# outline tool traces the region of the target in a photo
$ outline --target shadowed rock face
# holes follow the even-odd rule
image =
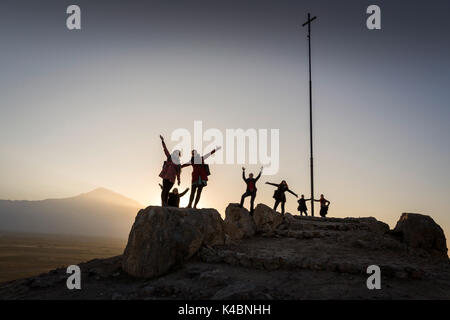
[[[251,237],[256,234],[256,226],[251,215],[249,213],[245,208],[241,208],[238,204],[229,204],[226,209],[225,214],[225,232],[229,235],[231,239],[239,240],[240,239]]]
[[[410,248],[423,249],[432,254],[447,257],[446,239],[442,229],[430,216],[412,213],[403,213],[396,225],[393,232],[401,237],[403,242]]]
[[[184,209],[168,207],[158,207],[152,206],[139,211],[130,233],[128,242],[123,257],[122,269],[132,276],[151,278],[164,274],[173,268],[182,264],[193,256],[203,246],[210,246],[224,244],[225,237],[223,220],[215,209]]]
[[[149,207],[139,212],[130,234],[123,258],[123,270],[133,276],[150,278],[159,276],[184,263],[197,253],[206,262],[238,264],[248,267],[261,266],[270,270],[287,267],[333,270],[347,270],[363,275],[368,262],[385,265],[383,269],[387,272],[392,269],[399,274],[406,274],[402,268],[391,267],[390,262],[406,254],[426,256],[433,255],[446,257],[447,248],[443,231],[430,217],[417,214],[403,214],[392,234],[388,225],[373,218],[327,218],[294,216],[288,213],[283,215],[262,204],[258,204],[252,218],[246,209],[241,208],[236,204],[229,204],[224,222],[215,209],[184,209],[165,207]],[[292,246],[289,239],[301,239],[304,246],[295,250],[295,255],[290,251]],[[413,263],[404,268],[415,271],[420,266]],[[280,247],[276,249],[274,238],[282,239]],[[313,262],[304,260],[303,257],[314,257]],[[260,244],[263,255],[258,255],[259,248]],[[218,246],[223,248],[216,250],[210,247]],[[260,239],[253,241],[254,236]]]
[[[256,207],[254,213],[254,221],[258,230],[263,230],[269,232],[275,230],[279,225],[283,223],[283,215],[277,212],[271,208],[266,205],[260,203]]]

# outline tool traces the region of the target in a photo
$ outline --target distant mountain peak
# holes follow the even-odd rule
[[[115,195],[113,196],[117,195],[121,196],[121,195],[109,189],[103,187],[99,187],[97,188],[85,193],[80,194],[83,195]]]
[[[87,193],[83,193],[75,197],[79,199],[88,199],[97,201],[106,202],[117,205],[125,206],[130,207],[140,208],[143,206],[136,201],[130,198],[123,196],[123,195],[103,187],[99,187]]]

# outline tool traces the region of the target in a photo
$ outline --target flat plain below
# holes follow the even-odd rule
[[[19,233],[4,232],[0,231],[0,283],[7,281],[33,276],[43,273],[56,268],[79,263],[97,258],[106,258],[122,254],[127,242],[127,239],[122,239],[67,235]]]

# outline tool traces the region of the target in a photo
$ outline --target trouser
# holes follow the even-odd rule
[[[163,179],[163,185],[161,194],[161,198],[162,206],[166,206],[167,204],[170,191],[174,184],[174,182],[172,182],[166,179]]]
[[[285,210],[285,201],[276,200],[274,206],[273,210],[276,210],[279,204],[281,203],[281,211],[282,209],[281,213],[284,214]]]
[[[191,186],[191,190],[190,197],[188,207],[190,208],[194,199],[195,193],[196,195],[194,205],[194,207],[195,209],[198,203],[199,202],[203,187],[205,186],[201,185],[193,185]]]
[[[240,203],[240,207],[244,207],[243,206],[245,198],[249,196],[251,197],[250,202],[250,214],[253,214],[254,208],[254,202],[256,195],[256,191],[247,191],[242,195]]]
[[[307,210],[299,210],[300,212],[301,217],[302,216],[304,212],[305,216],[307,216]]]

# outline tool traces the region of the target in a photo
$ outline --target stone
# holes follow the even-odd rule
[[[442,229],[430,216],[412,213],[403,213],[396,225],[393,231],[394,234],[400,236],[401,240],[410,248],[416,248],[423,249],[433,255],[441,256],[447,258],[447,252],[446,239]]]
[[[380,266],[382,276],[392,277],[395,276],[396,273],[400,271],[398,268],[392,265],[380,265],[379,268]]]
[[[304,239],[309,239],[313,237],[313,233],[311,232],[304,232],[303,231],[302,236]]]
[[[250,299],[255,297],[256,292],[256,288],[253,284],[240,282],[240,283],[231,284],[220,290],[216,292],[212,299],[213,300],[229,300],[234,299],[232,300],[243,299]]]
[[[256,234],[256,226],[250,213],[244,208],[239,207],[239,204],[230,203],[227,207],[225,212],[225,216],[224,225],[226,234],[230,236],[231,239],[238,240],[251,237]]]
[[[423,278],[424,274],[425,273],[421,270],[412,270],[408,272],[408,276],[413,279],[417,280],[421,280]]]
[[[211,246],[224,244],[225,240],[224,223],[218,212],[214,209],[191,209],[183,208],[150,206],[139,211],[131,230],[126,248],[123,255],[122,269],[129,274],[136,277],[152,278],[166,273],[170,270],[180,266],[195,255],[203,246]]]
[[[201,281],[202,285],[204,285],[208,287],[219,286],[223,286],[228,284],[229,278],[222,269],[214,269],[206,271],[199,276],[199,281]]]
[[[326,265],[325,269],[328,271],[330,271],[334,272],[338,270],[338,264],[334,262],[328,262]]]
[[[282,231],[286,231],[287,228],[288,230],[288,226],[284,223],[280,224],[277,228],[277,230]]]
[[[282,214],[277,212],[271,208],[266,205],[260,203],[256,206],[253,217],[256,227],[257,231],[263,230],[267,233],[268,232],[273,231],[281,224],[282,224],[284,219]]]
[[[218,263],[222,261],[223,259],[224,258],[220,257],[214,249],[204,247],[200,249],[199,255],[200,259],[205,262],[212,263]]]
[[[143,296],[149,296],[154,295],[155,291],[155,287],[150,285],[146,286],[140,290],[140,294]]]
[[[253,267],[252,266],[252,262],[250,258],[246,255],[239,255],[239,264],[244,267],[249,268]]]
[[[263,262],[264,269],[271,271],[272,270],[276,270],[280,268],[280,259],[277,257],[272,257],[270,258],[265,258],[263,261]]]
[[[352,274],[359,273],[359,268],[355,265],[351,263],[347,262],[342,262],[337,264],[337,268],[338,272]]]
[[[408,278],[408,274],[406,272],[402,271],[399,271],[395,272],[394,276],[397,278],[402,279],[406,279]]]
[[[232,253],[228,253],[224,258],[224,262],[231,265],[239,265],[239,261],[238,257],[234,254]]]
[[[289,225],[291,224],[295,224],[299,223],[295,217],[291,214],[289,213],[285,213],[284,218],[284,220],[285,224]]]
[[[126,298],[121,294],[117,292],[115,292],[114,294],[113,292],[111,299],[114,300],[125,300]]]
[[[358,239],[353,242],[353,246],[357,247],[358,248],[367,248],[368,246],[366,242],[362,240]]]
[[[372,217],[368,217],[366,218],[358,218],[358,221],[371,231],[377,233],[384,234],[390,231],[389,225],[383,222],[377,220],[376,218]]]
[[[395,251],[399,251],[404,250],[404,244],[397,240],[398,239],[385,237],[380,241],[381,248]]]

